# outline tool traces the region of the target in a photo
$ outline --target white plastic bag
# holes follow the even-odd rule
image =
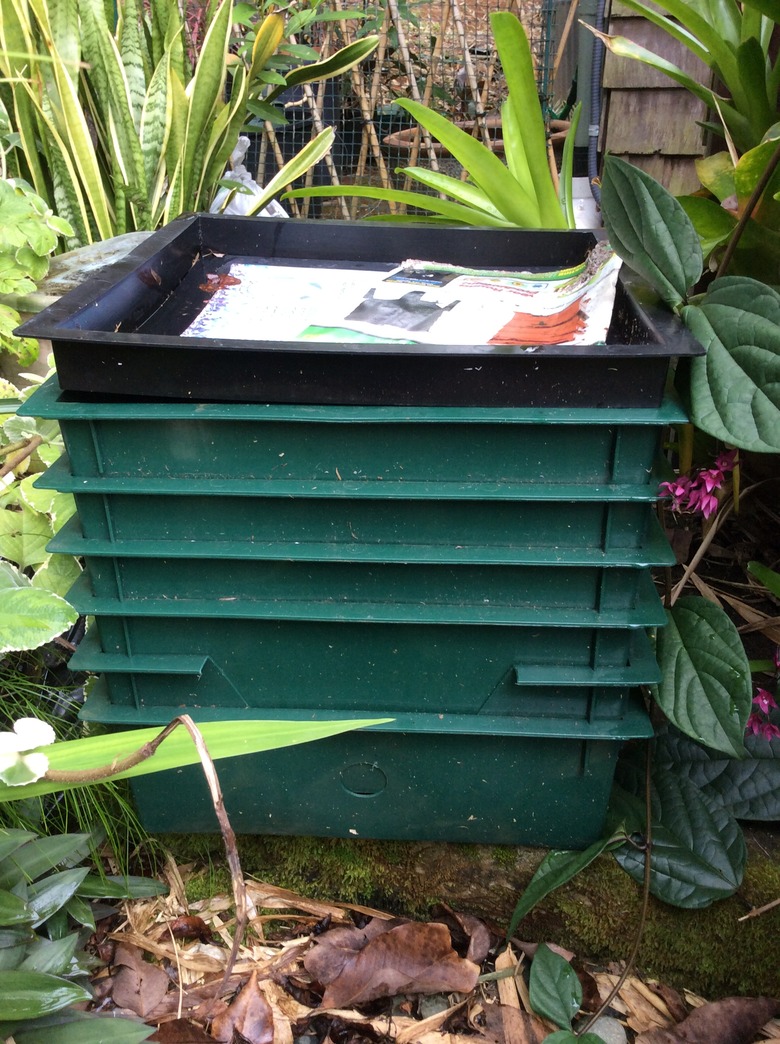
[[[220,213],[245,216],[251,212],[254,204],[263,191],[246,168],[244,161],[250,145],[250,138],[241,135],[230,158],[230,165],[225,174],[226,178],[239,183],[250,191],[246,192],[224,187],[220,188],[210,208],[210,213]],[[286,217],[290,216],[276,200],[272,201],[258,213],[262,216],[273,217]]]

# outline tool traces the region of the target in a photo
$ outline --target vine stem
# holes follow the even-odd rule
[[[652,826],[651,819],[652,812],[651,791],[652,740],[647,742],[645,754],[645,814],[646,818],[643,884],[640,916],[632,949],[624,969],[608,995],[598,1008],[576,1032],[575,1036],[581,1036],[589,1030],[607,1009],[622,987],[634,966],[642,940],[649,906],[651,871]]]
[[[780,161],[780,141],[777,146],[748,200],[744,210],[730,238],[716,272],[716,278],[723,276],[727,270],[740,239],[768,184]]]

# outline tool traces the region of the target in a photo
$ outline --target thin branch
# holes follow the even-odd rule
[[[0,469],[0,478],[12,472],[21,464],[32,455],[35,451],[44,441],[41,436],[35,434],[21,451],[8,459]]]
[[[780,161],[780,141],[777,146],[748,200],[743,212],[730,238],[716,273],[716,278],[723,276],[727,270],[740,239]]]

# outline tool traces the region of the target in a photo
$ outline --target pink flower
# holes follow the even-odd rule
[[[737,460],[738,452],[736,448],[722,453],[716,459],[715,464],[715,468],[725,473],[729,473],[733,470]]]
[[[769,714],[770,710],[779,707],[774,697],[767,689],[762,688],[758,688],[752,702],[759,707],[764,714]]]
[[[776,672],[780,672],[780,645],[776,645],[774,656],[774,661]]]
[[[768,721],[764,721],[760,727],[760,732],[764,739],[770,741],[774,738],[780,737],[780,727],[777,725]]]
[[[689,491],[687,508],[690,510],[700,512],[705,518],[709,518],[717,511],[718,505],[718,498],[713,494],[700,487],[695,486]]]

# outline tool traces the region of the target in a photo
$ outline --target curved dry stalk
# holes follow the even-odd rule
[[[21,464],[32,455],[35,451],[44,441],[40,435],[34,435],[29,441],[19,452],[10,457],[0,469],[0,478],[12,472]]]

